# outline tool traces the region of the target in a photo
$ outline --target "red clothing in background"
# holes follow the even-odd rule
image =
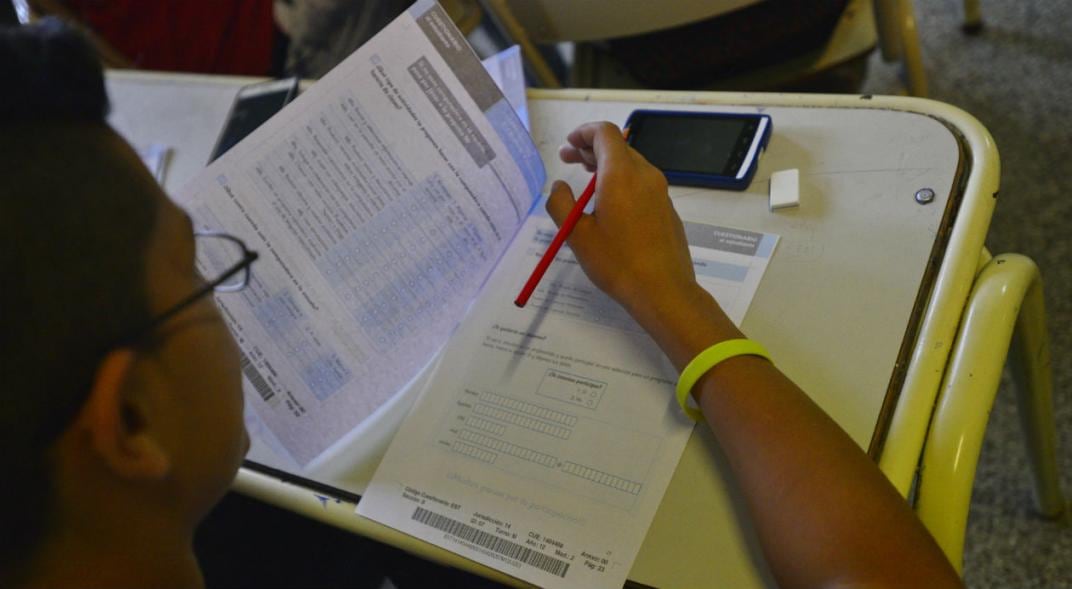
[[[230,74],[267,75],[271,67],[272,51],[276,33],[272,15],[272,0],[66,0],[66,4],[87,24],[138,68],[156,70]]]

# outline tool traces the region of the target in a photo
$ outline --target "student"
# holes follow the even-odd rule
[[[108,106],[99,67],[85,41],[53,21],[38,26],[0,32],[0,74],[6,85],[0,97],[0,276],[0,469],[4,478],[0,515],[0,587],[197,587],[203,583],[191,546],[195,525],[227,489],[249,444],[242,423],[242,392],[237,348],[210,297],[215,280],[242,281],[254,259],[240,250],[231,275],[199,277],[193,265],[197,240],[231,238],[194,236],[189,218],[166,197],[129,146],[103,121]],[[692,389],[748,501],[766,558],[781,586],[960,586],[956,573],[903,500],[859,448],[793,384],[764,359],[742,355],[717,365]],[[614,125],[595,122],[571,132],[561,158],[600,170],[594,213],[581,219],[570,241],[586,273],[646,328],[679,369],[710,344],[742,335],[695,281],[680,221],[670,203],[662,175],[622,141]],[[574,201],[568,186],[556,182],[547,209],[559,223]]]
[[[104,122],[107,104],[100,67],[87,43],[54,20],[38,26],[0,31],[0,164],[3,180],[0,196],[0,446],[3,497],[0,501],[0,586],[144,587],[197,586],[202,582],[190,547],[195,526],[231,482],[248,446],[242,416],[241,378],[236,347],[209,296],[201,296],[165,321],[155,321],[204,285],[193,267],[194,239],[187,216],[168,200],[132,149]]]

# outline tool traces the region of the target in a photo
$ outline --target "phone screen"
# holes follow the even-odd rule
[[[757,126],[755,119],[717,116],[689,116],[646,114],[632,121],[630,128],[630,144],[655,166],[666,172],[681,172],[732,177],[736,175],[750,145]]]
[[[251,86],[239,92],[227,121],[221,133],[216,146],[209,161],[213,161],[222,155],[282,109],[294,96],[297,82],[288,83],[273,82]]]

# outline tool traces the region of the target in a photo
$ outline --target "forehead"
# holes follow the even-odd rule
[[[192,267],[193,251],[192,225],[187,214],[160,191],[154,196],[158,201],[156,224],[147,254],[147,261],[150,265],[149,271],[150,279],[154,274],[153,267],[166,270],[177,270],[184,274]]]
[[[188,218],[185,213],[160,191],[153,197],[158,199],[155,228],[145,255],[145,267],[150,306],[155,313],[161,312],[172,305],[194,287],[194,244]]]
[[[182,246],[188,242],[192,235],[193,227],[191,220],[184,210],[179,207],[161,191],[154,196],[159,200],[157,216],[158,229],[157,234],[167,245],[176,246]]]
[[[151,248],[155,245],[166,245],[180,239],[190,232],[188,217],[166,194],[133,148],[113,131],[111,135],[111,146],[120,158],[130,181],[130,189],[138,192],[154,201],[155,213],[154,242],[162,242],[151,244]]]
[[[167,292],[175,286],[176,280],[184,280],[189,271],[193,255],[191,227],[188,215],[168,197],[131,146],[116,135],[112,146],[123,161],[124,172],[129,175],[129,189],[136,191],[153,201],[155,210],[154,225],[145,256],[146,272],[151,302],[170,298]]]

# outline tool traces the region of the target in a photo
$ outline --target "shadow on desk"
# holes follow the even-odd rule
[[[208,589],[235,587],[298,588],[337,587],[378,589],[383,588],[411,589],[433,587],[449,588],[500,589],[502,585],[453,569],[425,561],[407,553],[308,519],[235,493],[229,493],[204,520],[195,537],[195,551],[203,571]]]

